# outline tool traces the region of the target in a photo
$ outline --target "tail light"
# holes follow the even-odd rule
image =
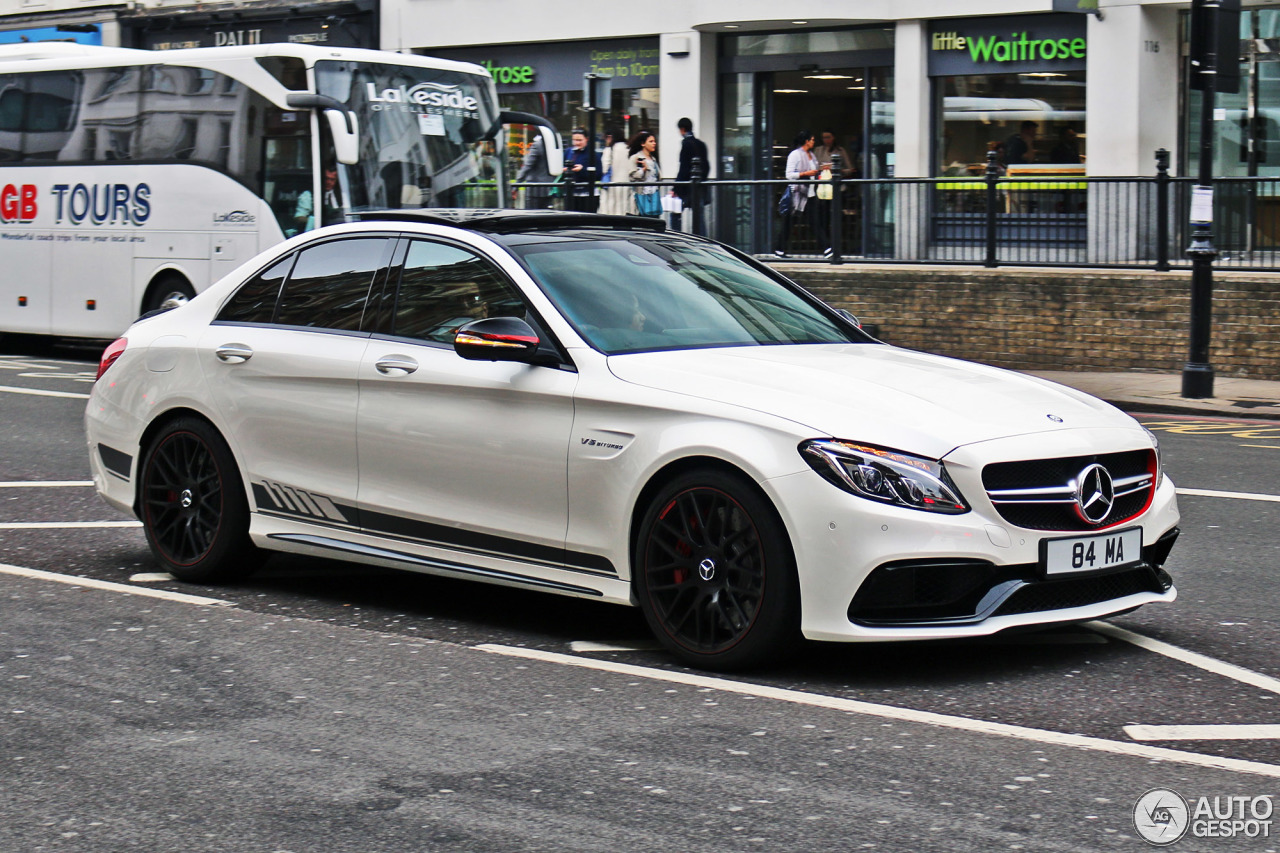
[[[105,373],[125,351],[127,344],[127,339],[122,337],[116,340],[105,349],[101,357],[96,379],[100,379]]]

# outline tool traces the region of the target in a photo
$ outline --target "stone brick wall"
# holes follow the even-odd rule
[[[1097,371],[1112,370],[1180,372],[1188,357],[1190,273],[1185,271],[1165,272],[1092,269],[1007,268],[992,270],[963,267],[779,263],[774,266],[832,305],[850,310],[865,323],[878,325],[881,338],[895,345],[1017,369]],[[1211,363],[1219,376],[1280,380],[1280,274],[1215,271]]]

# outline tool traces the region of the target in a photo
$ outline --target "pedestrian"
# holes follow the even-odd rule
[[[693,179],[695,160],[699,167],[698,177],[704,180],[711,177],[707,145],[703,141],[695,137],[691,119],[683,117],[676,123],[682,138],[676,185],[670,194],[680,198],[684,209],[692,203],[692,187],[688,182]],[[705,224],[703,216],[693,216],[691,211],[693,232],[701,236],[705,236]],[[682,230],[682,213],[674,211],[671,215],[671,225],[674,230]],[[700,201],[705,205],[711,202],[709,191],[704,187]]]
[[[1082,158],[1079,147],[1079,139],[1077,131],[1073,128],[1068,126],[1061,129],[1058,145],[1050,153],[1050,162],[1057,164],[1081,164]]]
[[[651,184],[661,179],[660,169],[656,156],[657,141],[655,135],[647,131],[640,131],[631,140],[629,146],[629,180],[634,184]],[[644,216],[660,217],[662,213],[661,202],[661,194],[658,186],[635,186],[631,207],[628,212]]]
[[[620,130],[614,129],[607,132],[605,138],[605,146],[601,156],[602,173],[599,212],[603,214],[626,215],[632,194],[629,184],[629,147]]]
[[[1035,144],[1038,126],[1034,121],[1027,120],[1022,122],[1018,133],[1010,136],[1005,143],[1006,162],[1007,166],[1017,166],[1035,162]]]
[[[796,136],[786,162],[785,177],[791,182],[785,192],[790,192],[791,210],[784,216],[779,240],[773,253],[780,258],[787,258],[793,221],[803,216],[808,223],[823,257],[831,257],[832,253],[825,224],[818,215],[818,206],[812,202],[816,193],[816,187],[813,181],[820,174],[819,165],[812,152],[815,140],[813,133],[803,129]]]
[[[551,174],[544,142],[540,132],[535,131],[533,141],[526,150],[521,167],[516,179],[517,183],[551,183],[555,176]],[[550,188],[545,186],[525,188],[525,209],[546,209],[549,205]],[[516,198],[518,189],[513,188],[512,193],[513,202]]]
[[[842,180],[857,177],[857,165],[847,149],[839,143],[833,129],[827,128],[820,133],[821,144],[815,145],[813,154],[818,163],[819,173],[818,180],[830,181],[834,175]],[[831,184],[818,187],[816,201],[818,209],[816,214],[824,225],[828,227],[832,224],[834,191]],[[861,195],[855,192],[843,200],[838,229],[844,235],[844,210],[852,207],[856,210]],[[835,164],[838,158],[839,170],[837,173]],[[845,242],[846,248],[851,243]]]
[[[599,156],[588,143],[588,138],[585,130],[578,128],[572,131],[572,148],[566,159],[565,182],[569,194],[567,200],[567,210],[581,212],[595,212],[597,207],[596,186],[601,173]]]
[[[820,165],[834,163],[834,158],[837,153],[840,159],[840,169],[841,177],[846,179],[856,177],[857,171],[857,164],[847,149],[838,142],[833,130],[827,128],[821,132],[821,144],[815,146],[813,153]]]

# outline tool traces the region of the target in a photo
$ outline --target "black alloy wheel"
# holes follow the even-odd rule
[[[248,538],[248,505],[233,457],[223,438],[207,423],[195,418],[181,418],[167,425],[150,445],[141,467],[140,513],[150,550],[163,567],[177,579],[197,583],[212,583],[242,578],[256,568],[261,557]]]
[[[682,659],[705,668],[731,669],[760,664],[789,652],[798,636],[798,596],[793,559],[787,534],[771,505],[751,488],[716,470],[684,475],[662,490],[648,510],[639,532],[637,552],[637,585],[642,608],[656,636]]]

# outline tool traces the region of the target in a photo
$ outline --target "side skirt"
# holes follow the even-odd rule
[[[530,577],[502,571],[418,556],[393,550],[358,544],[311,534],[291,534],[275,533],[268,535],[268,539],[337,551],[351,556],[402,563],[436,572],[457,574],[498,581],[503,583],[528,585],[569,594],[603,598],[603,591],[545,579]]]

